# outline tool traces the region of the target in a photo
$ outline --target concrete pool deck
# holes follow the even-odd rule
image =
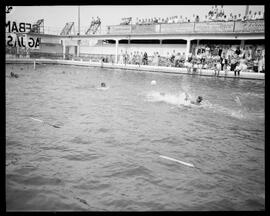
[[[180,68],[170,67],[158,66],[140,65],[142,66],[126,64],[128,65],[119,64],[105,63],[84,61],[64,60],[41,59],[34,59],[6,58],[6,64],[33,64],[33,68],[34,66],[34,60],[36,64],[54,64],[71,65],[91,67],[100,67],[112,69],[119,69],[130,70],[150,72],[166,73],[173,74],[181,74],[207,76],[214,76],[214,71],[212,70],[207,70],[203,69],[201,73],[197,72],[193,73],[194,72],[188,73],[186,68]],[[265,74],[263,73],[245,72],[241,72],[239,78],[245,79],[249,79],[264,80],[265,78]],[[230,71],[228,72],[227,73],[227,78],[235,78],[234,73],[235,72]],[[219,77],[225,77],[225,72],[220,70]]]

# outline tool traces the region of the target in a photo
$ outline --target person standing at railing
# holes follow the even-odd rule
[[[174,65],[174,61],[176,54],[175,55],[175,50],[173,50],[173,52],[170,57],[170,61],[172,65]]]
[[[124,64],[126,65],[128,63],[128,59],[129,57],[127,51],[125,51],[124,58]]]
[[[168,53],[167,51],[166,60],[166,65],[167,67],[171,66],[170,57],[169,51]]]
[[[119,63],[122,64],[124,63],[124,54],[122,50],[121,50],[120,54]]]
[[[219,13],[221,16],[225,15],[223,5],[221,5],[221,7],[219,11]]]
[[[131,52],[129,56],[129,64],[133,64],[132,59],[133,61],[133,53]]]
[[[212,7],[208,13],[208,16],[209,20],[212,20],[212,18],[214,14],[214,6],[212,6]]]
[[[265,59],[264,55],[261,55],[260,59],[259,57],[258,66],[258,72],[261,73],[265,71]]]
[[[226,67],[227,69],[228,62],[228,58],[227,60],[226,55],[224,51],[222,55],[222,56],[220,60],[221,60],[221,68],[222,72]]]
[[[143,56],[143,65],[148,65],[148,56],[146,51]]]
[[[241,15],[242,14],[238,14],[238,16],[236,20],[237,21],[241,21],[242,20]]]

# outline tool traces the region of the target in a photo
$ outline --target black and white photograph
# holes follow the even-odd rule
[[[265,212],[265,65],[265,5],[96,5],[37,5],[5,5],[5,18],[5,212],[63,211],[104,212],[163,212],[256,211]]]

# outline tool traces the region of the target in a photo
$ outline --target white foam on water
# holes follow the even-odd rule
[[[236,103],[240,106],[242,106],[242,104],[239,97],[237,95],[234,100],[235,100]]]
[[[168,93],[164,93],[156,91],[152,91],[148,93],[147,96],[146,95],[148,101],[153,102],[164,102],[168,104],[176,105],[177,106],[191,106],[190,100],[185,100],[186,97],[185,93],[175,94]]]
[[[98,87],[95,89],[100,90],[104,90],[102,91],[107,90],[110,88],[108,87]]]

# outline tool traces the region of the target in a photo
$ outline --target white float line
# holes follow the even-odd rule
[[[30,117],[32,119],[36,121],[43,122],[45,121],[42,121],[42,120]]]
[[[45,122],[42,120],[31,117],[30,118],[36,121],[38,121],[45,124],[49,125],[56,128],[60,128],[60,126],[59,126]]]
[[[187,166],[194,167],[194,165],[189,163],[184,162],[176,159],[161,155],[159,157],[173,161],[180,163]]]

